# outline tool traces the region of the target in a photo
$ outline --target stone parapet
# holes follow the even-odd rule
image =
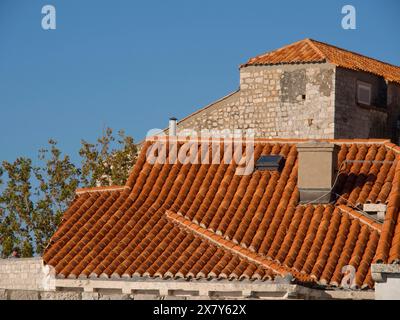
[[[39,290],[43,289],[44,283],[44,276],[42,258],[18,258],[16,259],[0,259],[0,288],[4,289],[35,290]]]

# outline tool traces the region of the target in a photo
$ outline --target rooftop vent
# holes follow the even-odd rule
[[[177,118],[173,117],[171,117],[169,121],[169,135],[172,136],[176,136],[177,134]]]
[[[284,160],[283,156],[279,155],[261,155],[259,159],[257,160],[255,168],[257,170],[262,170],[260,171],[266,170],[273,171],[277,171],[282,169],[284,164]]]
[[[301,203],[329,203],[334,197],[332,190],[336,175],[337,159],[339,148],[339,146],[328,142],[314,141],[297,144],[298,158],[298,185]]]
[[[384,221],[387,208],[387,206],[388,205],[379,203],[377,204],[369,203],[363,205],[363,211],[364,211],[370,215],[373,218],[381,222],[383,222]]]

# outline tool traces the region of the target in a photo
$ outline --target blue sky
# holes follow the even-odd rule
[[[37,150],[46,145],[48,138],[56,138],[62,149],[76,160],[81,139],[94,140],[105,126],[124,130],[139,141],[149,129],[166,127],[170,115],[181,118],[236,89],[239,83],[238,66],[250,57],[308,37],[327,42],[395,64],[400,65],[400,19],[400,4],[399,0],[373,1],[319,1],[213,0],[190,1],[186,0],[153,1],[115,0],[0,0],[0,160],[12,160],[18,156],[36,157]],[[57,30],[44,31],[41,27],[41,8],[47,4],[54,5],[57,11]],[[345,30],[341,28],[341,7],[347,4],[355,6],[357,13],[357,30]]]

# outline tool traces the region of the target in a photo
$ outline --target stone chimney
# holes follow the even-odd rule
[[[331,192],[336,175],[337,161],[339,146],[328,142],[312,141],[304,143],[297,144],[298,158],[298,186],[300,194],[300,203],[306,203],[310,202],[315,203],[328,203],[332,200],[333,196]]]
[[[169,121],[169,136],[176,136],[177,134],[177,119],[175,117],[171,117]]]

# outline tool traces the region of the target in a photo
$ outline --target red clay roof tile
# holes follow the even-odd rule
[[[258,65],[294,64],[297,63],[314,63],[329,62],[343,68],[368,72],[383,77],[389,81],[400,83],[400,67],[358,54],[335,46],[311,39],[305,39],[281,48],[255,57],[248,60],[242,67]]]
[[[270,141],[258,138],[255,149],[256,155],[273,153],[282,154],[286,159],[282,172],[257,171],[247,176],[235,175],[236,164],[151,164],[146,161],[146,151],[154,142],[146,142],[124,189],[122,188],[80,193],[65,213],[62,222],[52,238],[43,256],[44,262],[54,267],[57,275],[67,277],[126,277],[139,276],[173,278],[273,279],[276,275],[292,274],[297,282],[339,286],[343,277],[342,268],[348,264],[356,269],[355,288],[371,288],[373,284],[369,269],[372,260],[388,263],[400,260],[400,168],[398,164],[399,151],[386,141],[361,140],[334,141],[342,147],[338,155],[340,174],[334,191],[338,196],[337,202],[327,205],[300,205],[297,184],[297,158],[296,141]],[[384,226],[358,212],[358,207],[365,202],[388,204]]]

